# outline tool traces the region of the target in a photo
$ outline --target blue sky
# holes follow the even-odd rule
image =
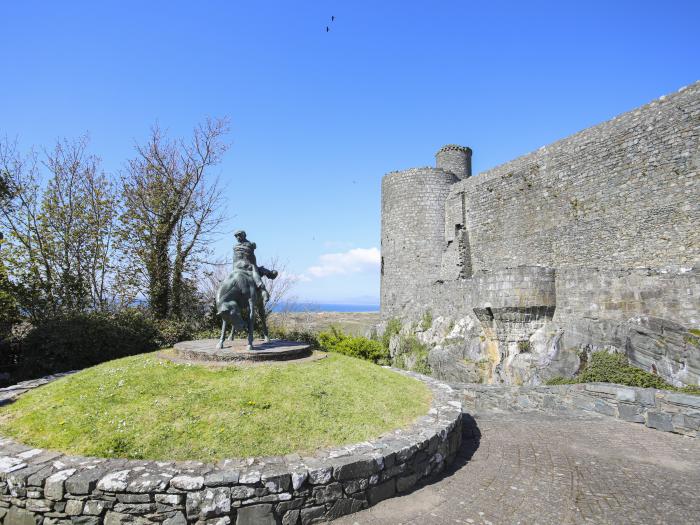
[[[673,91],[700,78],[700,1],[633,2],[363,1],[167,1],[35,2],[0,2],[1,81],[0,86],[0,134],[18,138],[23,147],[51,145],[57,138],[90,134],[92,152],[102,157],[105,170],[117,174],[156,120],[174,136],[186,136],[205,116],[229,116],[231,148],[217,171],[230,204],[225,234],[213,245],[217,255],[228,255],[234,230],[244,228],[258,245],[259,261],[275,255],[288,262],[288,271],[301,277],[294,292],[301,298],[321,302],[352,302],[377,300],[379,288],[378,268],[380,181],[386,171],[434,164],[433,154],[446,142],[472,146],[475,174]]]

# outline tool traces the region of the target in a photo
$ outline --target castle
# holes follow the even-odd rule
[[[415,168],[388,173],[382,180],[381,217],[381,311],[384,321],[395,318],[412,323],[428,316],[432,323],[417,330],[422,340],[431,342],[430,363],[436,376],[451,380],[537,384],[555,376],[571,376],[595,350],[623,351],[634,365],[655,372],[676,385],[700,383],[700,82],[473,177],[471,171],[471,149],[449,144],[436,153],[436,167]]]

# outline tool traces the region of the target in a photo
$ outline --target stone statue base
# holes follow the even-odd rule
[[[282,340],[272,340],[268,342],[261,340],[254,341],[254,350],[247,350],[247,340],[239,339],[232,341],[225,341],[223,349],[216,348],[219,341],[215,339],[205,339],[203,340],[176,342],[172,351],[162,352],[160,356],[180,362],[186,361],[213,364],[241,364],[255,362],[266,362],[300,360],[312,357],[312,350],[309,344],[299,342]]]

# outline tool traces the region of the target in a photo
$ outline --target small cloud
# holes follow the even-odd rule
[[[324,254],[319,257],[319,264],[309,268],[305,273],[313,277],[323,277],[373,271],[378,271],[380,263],[380,252],[378,248],[374,247],[370,248],[356,248],[340,253],[334,253]]]
[[[289,272],[281,271],[278,277],[282,279],[287,279],[294,283],[299,282],[308,282],[312,280],[304,274],[297,274]]]

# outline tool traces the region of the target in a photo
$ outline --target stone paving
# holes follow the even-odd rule
[[[539,412],[515,413],[491,413],[475,414],[476,438],[470,441],[467,434],[455,466],[436,482],[405,495],[384,501],[369,509],[334,521],[334,525],[369,524],[577,524],[582,523],[609,524],[681,524],[700,523],[700,440],[653,430],[645,427],[587,413],[572,413],[553,416]]]

